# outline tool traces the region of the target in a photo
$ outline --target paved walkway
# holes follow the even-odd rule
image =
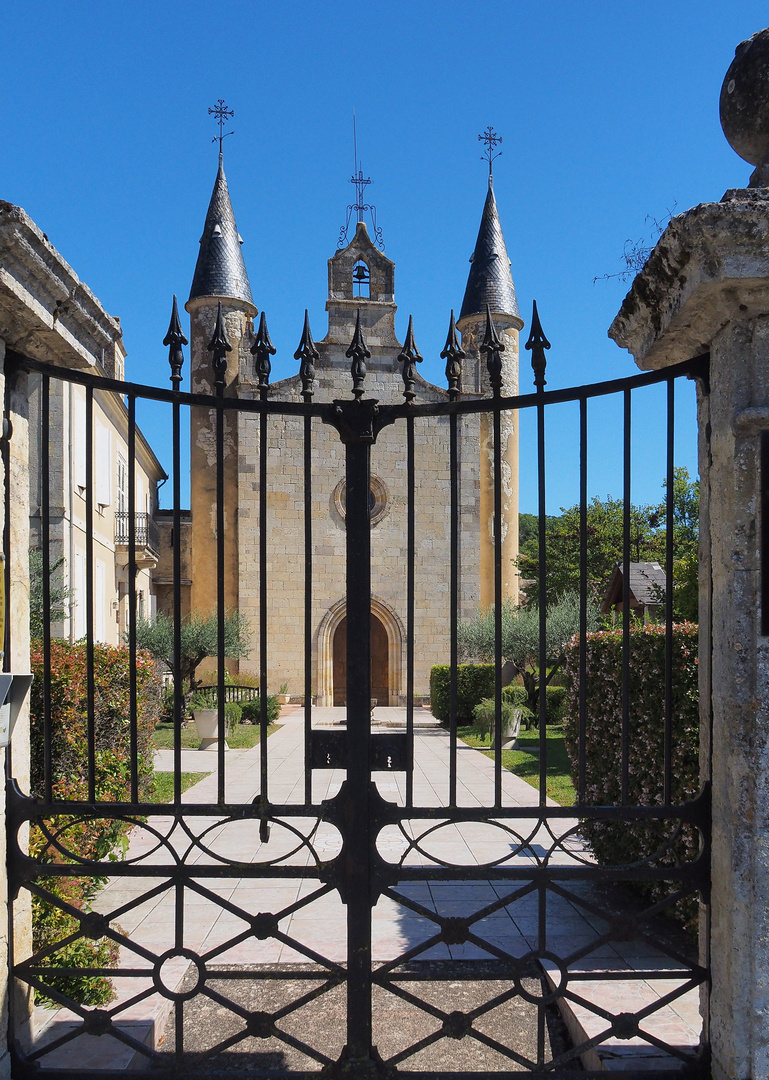
[[[201,889],[184,889],[184,937],[176,945],[200,954],[207,965],[306,964],[317,953],[334,963],[346,962],[345,909],[334,891],[324,893],[317,880],[281,877],[251,879],[236,875],[199,879]],[[577,1042],[600,1035],[609,1026],[602,1013],[634,1012],[659,1000],[682,984],[638,978],[600,982],[583,978],[594,971],[676,970],[679,965],[642,943],[602,942],[590,952],[589,945],[603,934],[607,924],[580,904],[581,886],[568,887],[573,901],[550,891],[547,900],[547,952],[568,956],[583,948],[587,954],[570,964],[569,973],[581,973],[584,981],[572,984],[585,1004],[570,1003],[565,1018]],[[253,821],[220,823],[218,819],[190,818],[175,827],[172,819],[157,817],[132,832],[128,858],[146,865],[168,863],[170,850],[196,866],[222,865],[222,860],[252,863],[269,860],[299,867],[313,862],[309,846],[297,841],[297,832],[273,825],[268,845],[260,844]],[[175,940],[176,890],[149,876],[141,879],[113,878],[99,894],[97,908],[118,923],[133,945],[162,955]],[[510,856],[511,834],[490,823],[444,825],[415,849],[401,830],[390,826],[380,834],[378,847],[387,861],[423,866],[430,856],[454,865],[475,865]],[[470,915],[512,892],[509,883],[454,881],[403,883],[396,891],[406,900],[442,915]],[[304,803],[302,739],[303,711],[287,709],[280,718],[283,725],[268,741],[271,802]],[[417,714],[413,802],[427,807],[447,804],[449,739],[428,714]],[[385,962],[435,936],[436,924],[412,908],[383,896],[372,912],[374,961]],[[171,1003],[143,976],[115,980],[118,997],[108,1008],[119,1013],[121,1026],[139,1041],[151,1045],[162,1033]],[[533,891],[472,924],[473,935],[517,956],[538,948],[538,895]],[[134,1051],[113,1038],[82,1035],[42,1058],[43,1067],[131,1067]],[[696,991],[690,991],[643,1020],[641,1030],[680,1048],[697,1046],[701,1025]],[[458,805],[489,805],[493,800],[494,765],[487,756],[461,744],[457,754]],[[671,1064],[649,1041],[636,1037],[605,1042],[586,1063],[590,1067],[627,1068],[641,1056],[647,1069]],[[229,751],[226,756],[226,796],[229,803],[249,803],[259,790],[260,748]],[[211,773],[182,796],[186,804],[216,801],[216,752],[183,751],[182,770]],[[310,841],[321,862],[334,858],[342,846],[338,831],[330,824],[294,817],[289,824]],[[476,942],[457,945],[438,944],[420,953],[418,959],[488,960],[490,954]],[[73,1014],[37,1009],[39,1040],[54,1041],[72,1027]],[[518,777],[503,772],[503,804],[511,806],[536,805],[537,792]],[[339,769],[314,773],[314,802],[334,795],[345,776]],[[541,827],[515,859],[532,863],[553,847],[554,837]],[[243,914],[280,913],[279,935],[258,939]],[[384,798],[404,804],[404,774],[377,773],[374,778]],[[173,992],[190,966],[186,956],[175,956],[160,969],[163,985]],[[578,841],[571,839],[551,855],[549,863],[568,864],[586,857]],[[313,709],[313,727],[336,726],[343,710]],[[384,727],[402,722],[403,710],[376,709],[375,723]],[[125,969],[149,966],[137,953],[123,946],[119,965]],[[172,751],[158,751],[155,769],[171,770]],[[124,907],[156,888],[160,890],[136,906]],[[410,822],[412,835],[429,823]],[[567,819],[560,822],[564,833],[577,823]],[[524,836],[531,826],[522,821],[517,827]]]

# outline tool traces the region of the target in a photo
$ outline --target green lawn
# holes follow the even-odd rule
[[[574,805],[576,794],[572,783],[570,762],[565,745],[562,725],[554,724],[547,727],[547,770],[546,795],[565,807]],[[502,750],[502,766],[524,780],[539,791],[539,731],[533,728],[527,731],[522,730],[518,738],[519,750]],[[490,739],[480,734],[474,727],[458,727],[458,736],[468,744],[481,749],[490,744]],[[486,750],[487,756],[494,758],[495,752]]]
[[[226,736],[228,744],[231,749],[247,749],[256,745],[260,740],[260,725],[249,725],[239,724],[231,735]],[[161,722],[155,729],[153,736],[153,744],[156,749],[172,749],[174,745],[174,732],[172,723]],[[193,722],[182,728],[181,737],[181,747],[187,749],[197,749],[201,743]],[[270,735],[282,725],[270,725],[267,730]]]
[[[173,801],[174,795],[174,772],[154,772],[154,786],[152,794],[148,801],[159,803],[169,803]],[[181,788],[182,792],[186,790],[210,774],[206,772],[182,772],[181,777]]]

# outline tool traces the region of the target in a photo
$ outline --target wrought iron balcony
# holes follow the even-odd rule
[[[134,514],[134,529],[136,564],[140,567],[153,566],[157,564],[160,548],[158,527],[150,514],[145,512]],[[115,541],[116,555],[120,563],[127,564],[129,555],[131,517],[129,512],[117,511],[115,515]]]

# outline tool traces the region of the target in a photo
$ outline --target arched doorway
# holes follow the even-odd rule
[[[389,650],[387,632],[379,618],[372,611],[370,624],[371,642],[371,697],[376,700],[378,706],[388,706],[390,702],[389,693],[390,680],[389,665]],[[333,638],[333,706],[344,706],[347,700],[347,619],[345,615],[338,625]]]

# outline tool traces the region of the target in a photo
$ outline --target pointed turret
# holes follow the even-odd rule
[[[493,315],[504,315],[521,320],[506,247],[497,208],[492,179],[490,174],[488,191],[484,207],[459,318],[460,323],[467,317],[485,315],[487,304]]]
[[[236,225],[223,166],[223,158],[220,152],[218,171],[206,217],[199,252],[188,303],[201,297],[222,297],[241,301],[254,308],[253,298],[241,249],[242,240]]]
[[[461,375],[462,391],[496,397],[517,395],[519,388],[519,331],[523,328],[493,188],[491,169],[495,144],[501,140],[490,130],[479,138],[488,143],[489,185],[457,328],[460,332],[466,359]],[[499,531],[502,538],[502,597],[518,603],[519,582],[516,566],[518,552],[518,487],[519,465],[517,412],[506,410],[500,414],[499,432],[502,472],[501,497],[502,527]],[[485,611],[493,605],[496,593],[495,504],[494,466],[495,440],[489,416],[485,414],[480,417],[480,494],[481,540],[479,552],[481,605]]]

